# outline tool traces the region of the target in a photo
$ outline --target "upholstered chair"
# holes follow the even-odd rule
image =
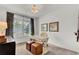
[[[48,36],[46,32],[42,32],[41,35],[41,39],[42,37],[41,41],[43,42],[43,46],[46,47],[48,46]]]

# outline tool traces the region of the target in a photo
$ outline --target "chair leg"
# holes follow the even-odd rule
[[[48,48],[48,43],[47,46]]]

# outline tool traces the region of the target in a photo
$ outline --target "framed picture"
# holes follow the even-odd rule
[[[49,31],[52,32],[58,32],[59,30],[59,22],[52,22],[50,23],[49,24]]]
[[[41,25],[41,31],[48,31],[48,24],[46,23],[42,24]]]

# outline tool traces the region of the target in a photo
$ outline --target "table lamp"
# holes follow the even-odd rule
[[[5,32],[7,27],[7,22],[3,21],[0,21],[0,36],[5,36]]]

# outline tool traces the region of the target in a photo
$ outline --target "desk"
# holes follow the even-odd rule
[[[39,43],[35,43],[31,44],[31,52],[35,55],[39,55],[43,53],[43,45]]]
[[[34,41],[36,42],[32,41],[34,42],[30,41],[28,42],[26,42],[26,48],[28,52],[28,54],[32,54],[37,55],[41,54],[42,55],[46,54],[48,51],[47,47],[44,47],[42,43],[43,42]]]

